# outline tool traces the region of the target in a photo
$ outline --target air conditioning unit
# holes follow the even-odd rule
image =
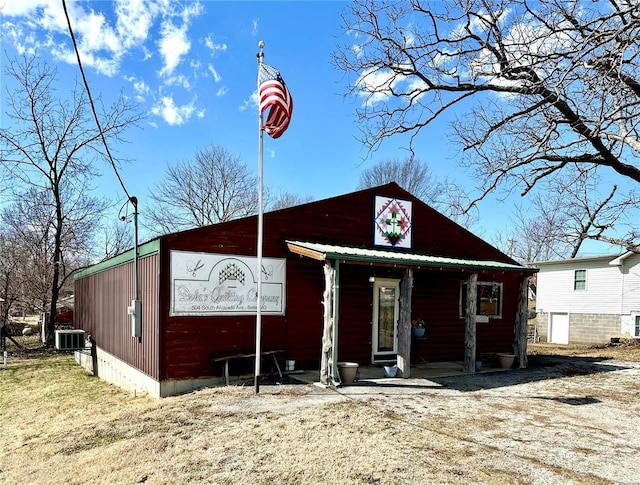
[[[55,346],[56,350],[66,351],[77,350],[82,350],[85,346],[85,330],[77,330],[55,330]]]

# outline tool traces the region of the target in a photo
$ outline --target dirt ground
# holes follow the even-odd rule
[[[23,484],[123,483],[184,484],[429,484],[433,483],[540,484],[640,483],[640,356],[635,345],[596,349],[531,347],[529,369],[430,379],[375,379],[332,390],[310,384],[262,385],[258,396],[250,385],[207,389],[158,401],[125,393],[83,372],[68,354],[11,356],[6,370],[0,369],[0,416],[2,420],[0,447],[0,483]]]

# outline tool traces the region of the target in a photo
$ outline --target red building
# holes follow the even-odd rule
[[[466,371],[473,372],[476,355],[501,352],[515,353],[521,367],[526,366],[527,281],[534,269],[524,267],[393,183],[265,214],[262,274],[262,351],[281,350],[280,358],[294,360],[299,368],[321,369],[320,380],[326,384],[339,384],[338,361],[351,361],[366,365],[396,362],[403,377],[410,376],[411,320],[421,316],[426,322],[426,351],[430,361],[462,360]],[[223,367],[215,358],[254,351],[256,334],[256,274],[257,216],[167,235],[141,245],[137,261],[142,320],[137,332],[128,311],[136,297],[133,250],[80,272],[75,279],[75,325],[89,333],[96,346],[92,362],[82,353],[76,353],[83,365],[96,367],[99,377],[161,397],[220,382]]]

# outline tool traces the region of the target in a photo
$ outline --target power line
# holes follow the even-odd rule
[[[95,106],[84,71],[81,60],[74,33],[71,24],[67,9],[66,0],[62,0],[62,4],[67,22],[68,29],[70,34],[76,55],[78,64],[94,117],[97,126],[108,157],[109,161],[120,184],[129,201],[131,200],[131,196],[129,194],[118,171],[110,151],[96,111]]]

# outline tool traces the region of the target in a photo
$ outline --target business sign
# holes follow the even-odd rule
[[[376,196],[375,201],[374,224],[374,245],[390,247],[412,248],[412,202],[393,198]]]
[[[212,316],[235,315],[255,315],[257,310],[257,258],[253,257],[179,251],[171,251],[170,260],[170,278],[171,282],[170,309],[170,316]],[[284,315],[285,307],[285,273],[286,259],[262,258],[262,273],[261,314]]]

